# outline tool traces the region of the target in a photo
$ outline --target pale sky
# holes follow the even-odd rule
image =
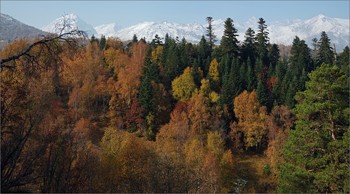
[[[235,21],[243,23],[252,17],[261,17],[268,21],[281,21],[297,19],[308,19],[321,14],[332,17],[349,19],[349,0],[337,1],[183,1],[84,1],[19,1],[1,0],[1,13],[7,14],[22,22],[35,27],[40,28],[48,24],[56,18],[66,14],[74,13],[88,23],[94,26],[111,23],[117,23],[120,27],[125,27],[146,21],[166,21],[182,23],[205,23],[205,17],[210,16],[216,19],[225,19],[230,17]]]

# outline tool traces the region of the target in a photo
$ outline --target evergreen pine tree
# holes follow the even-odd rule
[[[238,54],[238,41],[236,37],[238,36],[237,34],[237,30],[234,26],[233,21],[231,18],[227,18],[224,25],[225,26],[224,33],[222,37],[220,45],[222,53],[223,54],[230,54],[231,57],[233,53],[236,57]]]
[[[207,73],[208,73],[210,60],[211,56],[211,50],[210,45],[206,40],[204,36],[203,35],[198,45],[198,60],[199,66],[203,71],[204,77],[206,77]]]
[[[156,121],[152,119],[156,114],[157,108],[157,102],[155,101],[154,92],[155,92],[152,83],[157,83],[160,81],[159,74],[159,68],[157,64],[151,62],[152,49],[153,48],[149,47],[146,52],[145,63],[144,62],[143,74],[141,78],[140,86],[139,90],[138,101],[141,108],[142,106],[142,116],[145,122],[146,128],[146,132],[147,138],[151,139],[153,140],[157,131],[155,124]]]
[[[311,51],[308,47],[304,40],[300,40],[300,39],[297,35],[293,41],[293,44],[291,50],[291,56],[289,60],[292,66],[292,70],[296,76],[300,75],[303,69],[304,69],[308,72],[310,72],[314,69],[311,56]]]
[[[247,73],[246,66],[243,64],[240,65],[239,74],[239,91],[243,91],[247,89]]]
[[[269,50],[269,54],[268,55],[270,63],[269,71],[272,72],[274,71],[277,64],[279,60],[280,56],[279,49],[277,45],[276,44],[272,44]]]
[[[220,104],[223,105],[227,105],[229,111],[233,110],[232,104],[232,100],[243,91],[240,90],[239,77],[239,66],[238,61],[239,60],[235,59],[231,61],[233,62],[230,66],[226,66],[227,71],[226,69],[224,76],[223,74],[223,81],[221,91],[220,100]]]
[[[106,39],[104,35],[101,35],[101,38],[99,44],[100,49],[102,50],[106,48]]]
[[[167,89],[169,90],[171,87],[171,82],[181,73],[180,69],[179,52],[178,47],[177,49],[177,44],[173,40],[169,42],[168,48],[166,52],[166,57],[164,65],[164,83]]]
[[[323,63],[329,64],[333,64],[334,62],[334,53],[332,48],[330,45],[330,40],[328,37],[328,36],[324,30],[321,34],[321,37],[319,41],[319,48],[316,61],[318,66],[322,64]]]
[[[135,33],[133,36],[132,42],[135,43],[139,42],[138,41],[138,39]]]
[[[186,46],[187,44],[186,40],[184,37],[181,42],[179,44],[179,58],[180,60],[179,67],[178,71],[181,72],[183,72],[186,67],[190,65],[189,62],[189,57],[188,55],[189,53]]]
[[[312,41],[312,45],[313,47],[311,53],[312,58],[314,61],[317,57],[317,53],[319,45],[318,43],[318,39],[317,38],[313,38]]]
[[[348,178],[350,161],[348,155],[350,151],[349,146],[350,136],[349,119],[349,90],[347,81],[348,77],[337,67],[324,64],[308,75],[310,79],[306,84],[306,90],[302,92],[297,93],[296,98],[298,103],[293,111],[297,118],[295,130],[291,131],[283,152],[284,162],[279,169],[278,192],[287,193],[293,193],[297,192],[306,193],[327,193],[342,192],[346,193],[350,192]]]
[[[90,43],[97,42],[98,44],[99,40],[93,35],[92,34],[90,41]]]
[[[258,100],[260,104],[264,106],[269,107],[269,103],[270,99],[269,98],[269,94],[268,90],[265,85],[261,79],[259,79],[256,92],[257,94]]]
[[[279,105],[283,104],[284,103],[283,92],[282,82],[284,78],[286,70],[286,64],[283,63],[285,62],[279,61],[275,69],[276,81],[272,91],[272,96],[274,100]]]
[[[273,88],[272,93],[273,102],[277,104],[275,105],[280,105],[282,104],[281,91],[282,87],[281,86],[282,82],[280,78],[277,77]]]
[[[257,48],[258,56],[261,61],[263,66],[265,66],[269,64],[268,54],[269,36],[268,38],[267,24],[266,26],[265,21],[263,18],[259,18],[258,24],[257,43]]]
[[[304,40],[300,40],[300,38],[296,36],[294,40],[293,39],[293,44],[291,50],[291,57],[289,58],[289,62],[290,66],[285,78],[282,83],[282,89],[281,94],[285,94],[285,98],[284,104],[288,105],[291,108],[293,108],[295,104],[294,95],[299,91],[304,90],[305,86],[305,82],[307,78],[306,74],[314,69],[313,63],[311,58],[311,54],[310,50]]]
[[[216,41],[216,36],[214,34],[212,26],[213,18],[209,16],[209,17],[206,18],[206,19],[208,23],[207,32],[206,36],[208,37],[208,40],[211,51],[212,51],[214,44],[217,40]]]
[[[247,62],[248,58],[250,60],[252,67],[254,70],[254,66],[256,61],[257,54],[256,45],[256,39],[254,30],[253,30],[250,28],[248,28],[245,34],[245,39],[243,45],[242,52],[242,56],[243,60]]]
[[[202,80],[199,70],[198,61],[196,58],[192,64],[192,76],[194,80],[196,87],[200,87],[201,82],[201,78]]]
[[[253,66],[252,66],[249,58],[248,57],[247,68],[247,88],[248,92],[250,92],[254,90],[255,88],[256,90],[256,78],[254,72]]]
[[[285,105],[290,106],[288,107],[293,108],[295,105],[295,101],[294,97],[297,91],[298,82],[298,78],[297,76],[293,76],[291,80],[288,84],[286,88],[287,88],[286,92],[285,101]]]
[[[348,76],[350,72],[350,50],[348,46],[346,46],[343,51],[339,56],[337,61],[338,65],[343,71],[347,73]]]

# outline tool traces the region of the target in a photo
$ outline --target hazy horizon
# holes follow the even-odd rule
[[[263,17],[267,22],[292,20],[299,19],[308,19],[321,14],[330,17],[349,19],[349,1],[284,1],[282,2],[276,1],[195,1],[103,1],[99,2],[95,1],[1,1],[1,13],[7,14],[14,18],[37,28],[41,28],[62,15],[72,13],[78,15],[81,19],[95,27],[104,24],[115,23],[122,28],[146,21],[165,21],[181,23],[205,23],[205,17],[210,16],[216,19],[225,19],[230,17],[235,21],[239,23],[243,23],[254,17]]]

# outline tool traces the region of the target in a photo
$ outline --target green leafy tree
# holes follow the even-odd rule
[[[336,66],[332,66],[324,64],[309,74],[310,81],[306,82],[306,90],[302,92],[297,93],[296,98],[298,103],[293,110],[297,118],[295,130],[291,132],[283,152],[285,163],[281,165],[279,172],[279,179],[278,192],[303,192],[310,193],[314,192],[319,193],[349,192],[349,184],[348,179],[349,173],[348,168],[349,164],[349,137],[350,133],[349,122],[349,88],[347,82],[348,78],[343,71]]]
[[[172,89],[174,98],[178,100],[182,101],[189,100],[187,99],[191,98],[192,94],[196,88],[192,74],[192,69],[191,67],[187,67],[184,71],[183,74],[173,80],[172,85]]]

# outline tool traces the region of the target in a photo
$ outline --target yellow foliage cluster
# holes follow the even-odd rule
[[[196,87],[195,82],[194,84],[194,79],[192,75],[192,69],[191,67],[187,67],[184,71],[183,74],[176,78],[172,81],[172,90],[174,98],[179,99],[177,100],[183,101],[187,100],[190,98],[191,98],[193,92],[195,91]]]
[[[215,57],[211,62],[209,68],[209,75],[212,80],[217,82],[219,79],[219,64],[216,59]]]

